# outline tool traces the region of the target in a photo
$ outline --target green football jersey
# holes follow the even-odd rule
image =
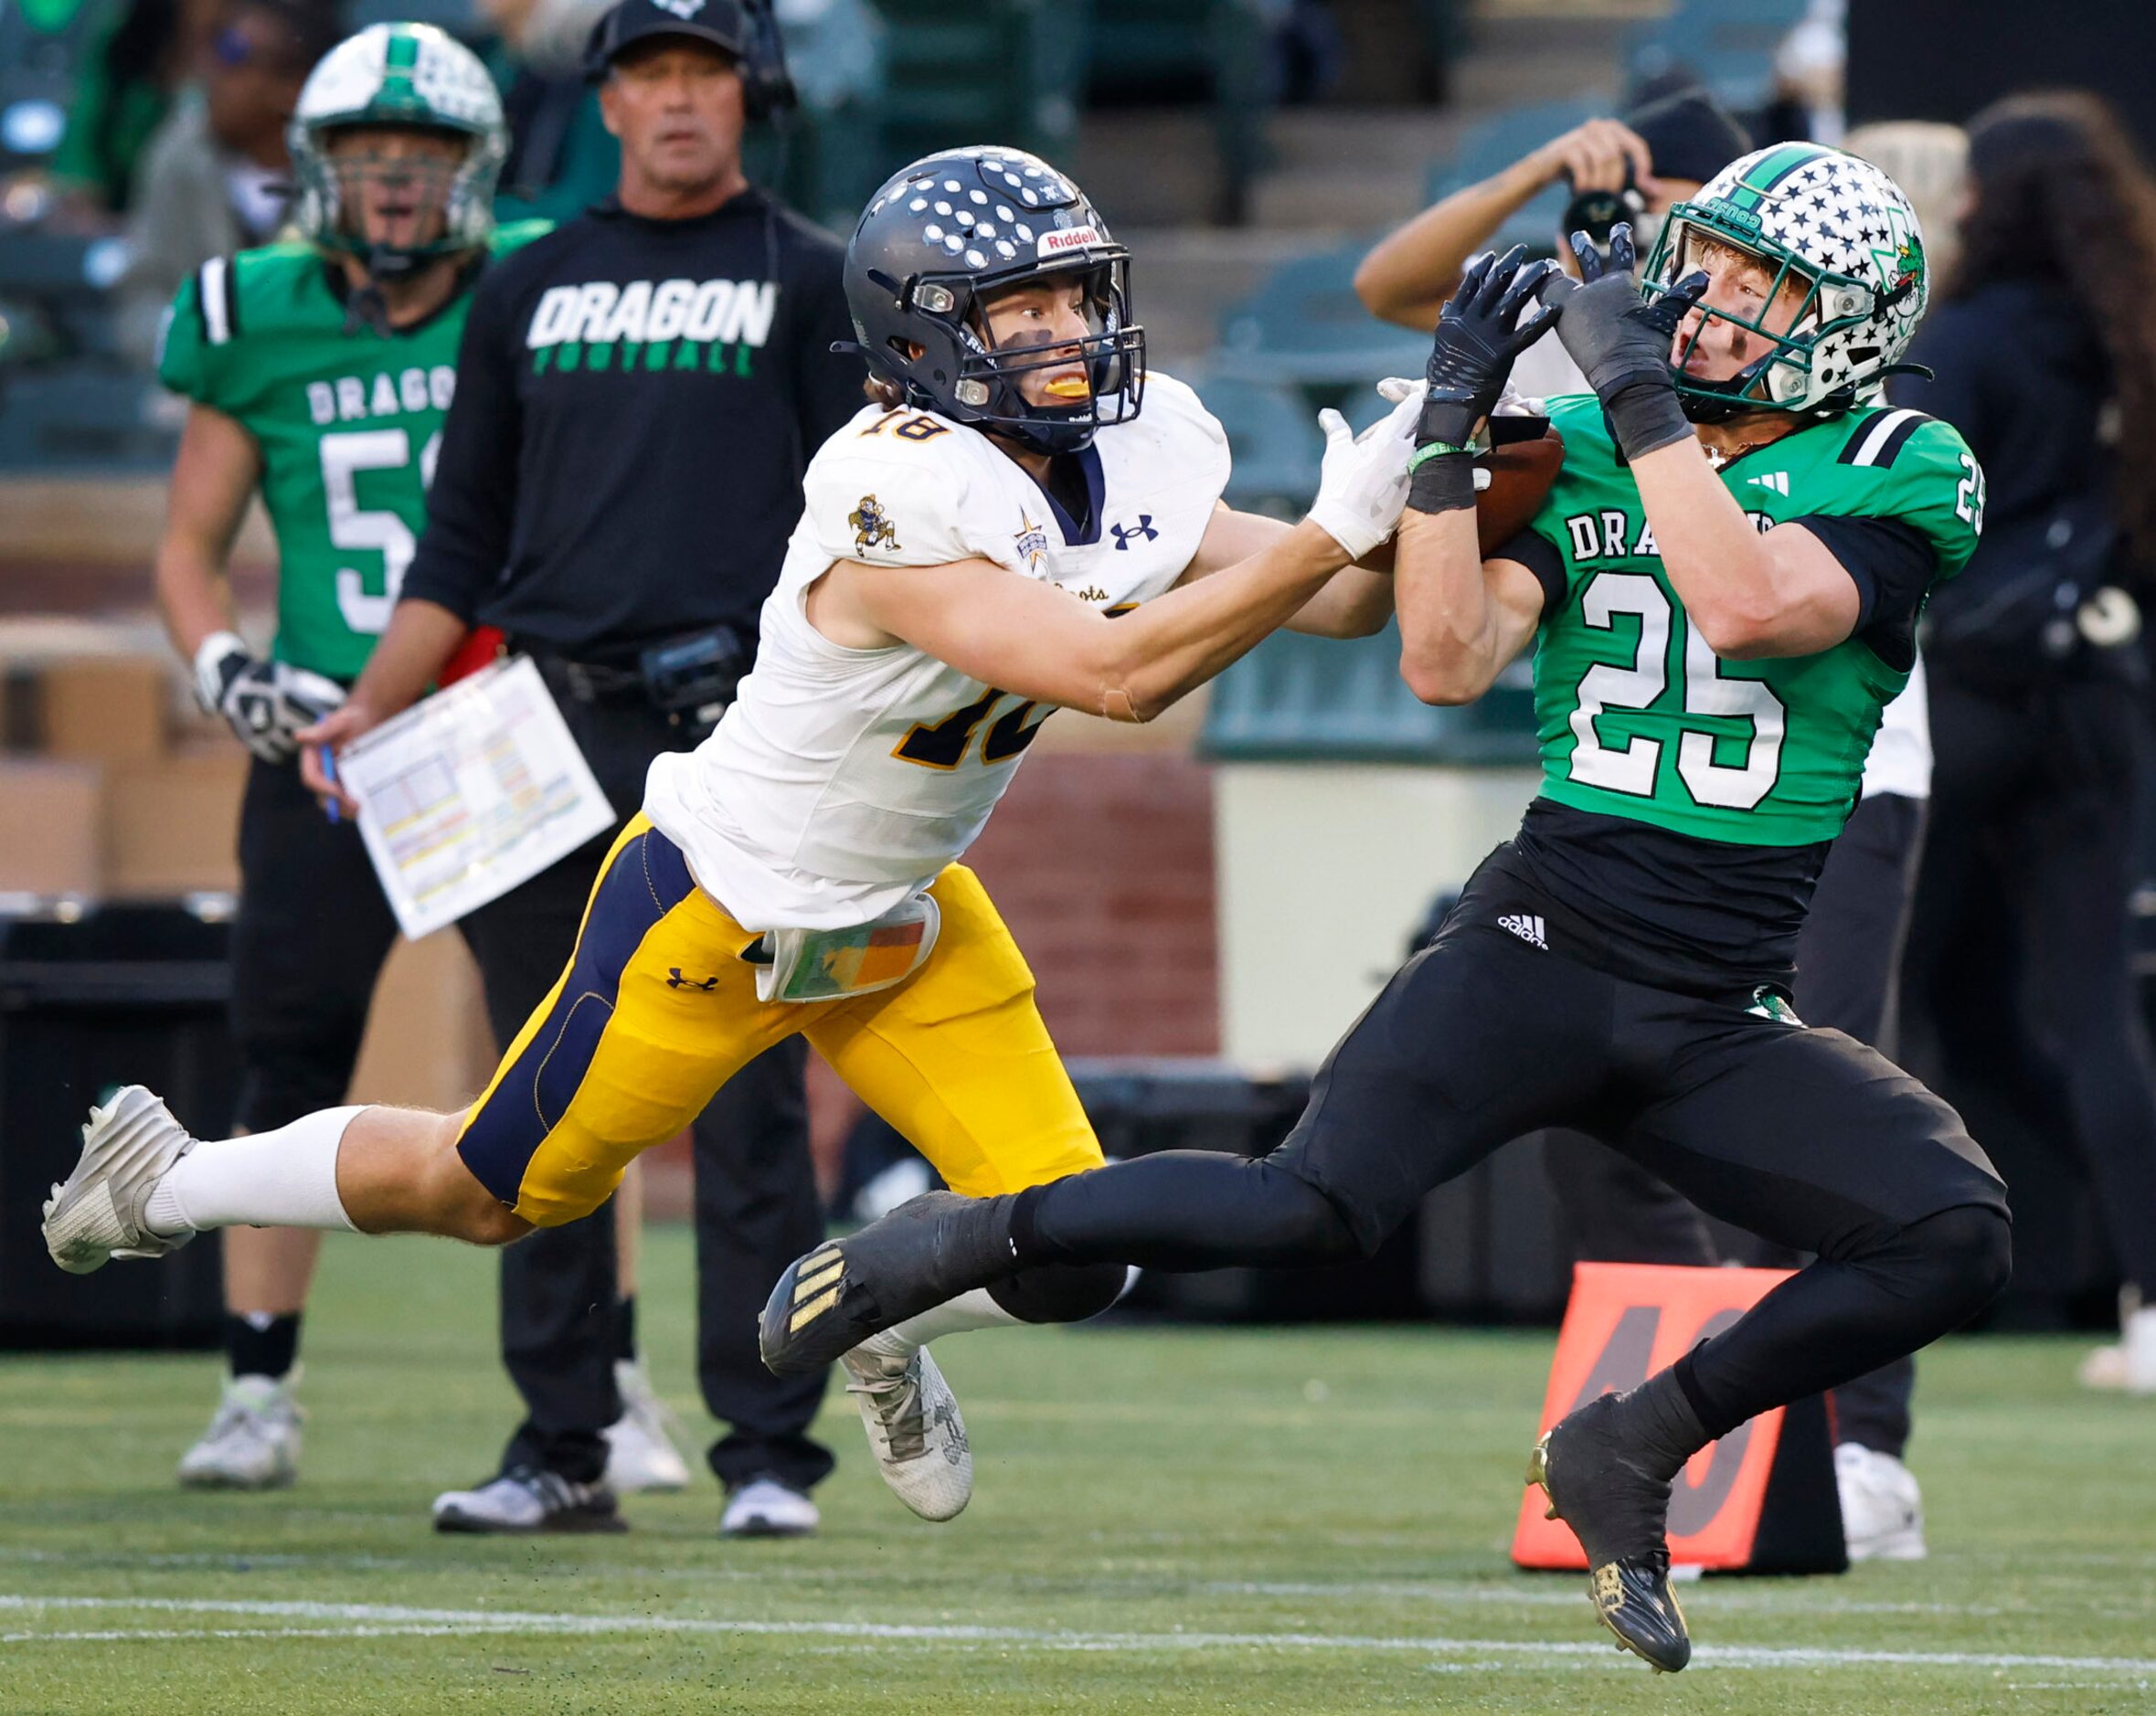
[[[473,291],[469,282],[435,315],[386,334],[366,326],[347,331],[347,306],[332,287],[323,254],[306,243],[283,243],[209,260],[181,286],[168,317],[158,365],[164,386],[239,421],[258,443],[263,463],[260,487],[279,546],[276,659],[346,682],[357,676],[388,620],[425,520],[425,492],[454,388],[456,355]],[[548,230],[546,222],[527,222],[497,230],[490,249],[498,257]]]
[[[1810,657],[1727,662],[1715,656],[1691,625],[1665,571],[1633,480],[1618,457],[1598,399],[1587,394],[1550,401],[1551,418],[1567,444],[1563,470],[1530,529],[1555,549],[1565,572],[1566,601],[1541,618],[1533,666],[1544,797],[1577,809],[1640,821],[1694,838],[1744,845],[1798,846],[1832,839],[1853,807],[1881,712],[1908,680],[1859,636]],[[1983,499],[1982,472],[1960,435],[1948,424],[1910,410],[1864,408],[1808,426],[1731,461],[1721,480],[1762,532],[1782,522],[1829,515],[1894,520],[1917,532],[1935,551],[1934,583],[1960,570],[1977,545]]]

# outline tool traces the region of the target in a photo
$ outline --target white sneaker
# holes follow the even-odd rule
[[[121,1088],[104,1107],[93,1107],[82,1129],[84,1149],[73,1172],[43,1206],[43,1233],[53,1261],[69,1273],[86,1274],[100,1268],[110,1257],[153,1258],[169,1255],[193,1236],[192,1231],[168,1236],[149,1234],[143,1218],[153,1190],[173,1165],[196,1145],[157,1097],[143,1086]]]
[[[2138,1295],[2123,1296],[2120,1341],[2091,1350],[2078,1368],[2077,1378],[2084,1386],[2142,1396],[2156,1395],[2156,1307],[2140,1307]]]
[[[477,1533],[624,1532],[629,1526],[619,1511],[614,1495],[604,1483],[580,1484],[539,1468],[517,1467],[472,1490],[443,1493],[433,1503],[432,1517],[436,1531]]]
[[[298,1371],[281,1379],[258,1375],[227,1379],[220,1404],[203,1435],[186,1452],[177,1467],[177,1480],[185,1487],[201,1488],[265,1489],[284,1487],[295,1481],[302,1444],[303,1414],[294,1398]]]
[[[917,1515],[934,1521],[949,1520],[967,1507],[972,1491],[973,1469],[969,1443],[956,1400],[926,1347],[905,1358],[877,1354],[872,1341],[855,1348],[840,1360],[847,1376],[846,1391],[856,1398],[866,1434],[887,1486]]]
[[[1920,1489],[1916,1479],[1899,1458],[1853,1443],[1841,1443],[1834,1451],[1835,1472],[1849,1560],[1917,1561],[1926,1558]]]
[[[674,1419],[654,1391],[640,1361],[621,1361],[614,1367],[618,1391],[624,1407],[621,1417],[603,1432],[609,1449],[604,1480],[618,1494],[671,1492],[685,1489],[691,1479],[688,1465],[672,1439]]]
[[[756,1478],[728,1489],[719,1533],[726,1538],[796,1537],[812,1534],[820,1523],[820,1512],[807,1495],[770,1478]]]

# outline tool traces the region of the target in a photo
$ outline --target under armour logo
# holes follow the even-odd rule
[[[716,975],[705,980],[692,980],[685,978],[680,968],[670,968],[670,975],[667,980],[667,987],[676,989],[694,989],[703,992],[710,992],[716,989],[720,980]]]
[[[1111,525],[1110,529],[1116,539],[1117,551],[1128,550],[1131,538],[1142,538],[1150,542],[1160,535],[1152,525],[1151,514],[1141,514],[1137,525],[1133,527],[1118,524]]]

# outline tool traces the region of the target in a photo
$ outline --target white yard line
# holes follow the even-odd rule
[[[1518,1641],[1437,1637],[1385,1637],[1296,1633],[1101,1633],[1001,1626],[443,1609],[399,1605],[292,1601],[79,1596],[53,1597],[0,1594],[0,1612],[34,1613],[100,1610],[349,1623],[348,1626],[140,1634],[100,1633],[97,1637],[361,1637],[395,1635],[443,1636],[491,1634],[759,1636],[1012,1646],[1050,1650],[1119,1652],[1273,1649],[1393,1652],[1556,1662],[1611,1654],[1609,1642]],[[1994,1670],[2034,1668],[2156,1677],[2156,1658],[2007,1653],[1707,1645],[1694,1658],[1703,1666],[1750,1668],[1874,1667],[1956,1668]],[[64,1636],[49,1633],[13,1633],[8,1642],[26,1643]]]

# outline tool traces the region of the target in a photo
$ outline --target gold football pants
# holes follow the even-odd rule
[[[929,888],[941,911],[941,936],[924,966],[900,985],[824,1003],[761,1002],[756,995],[755,967],[739,956],[756,939],[696,885],[679,850],[640,814],[621,833],[595,884],[569,966],[505,1053],[492,1081],[467,1115],[457,1146],[465,1163],[499,1200],[535,1225],[558,1225],[598,1209],[639,1152],[675,1136],[747,1061],[798,1031],[857,1095],[919,1149],[953,1190],[968,1195],[997,1195],[1101,1164],[1099,1146],[1034,1002],[1034,977],[976,876],[961,865],[949,865]]]

